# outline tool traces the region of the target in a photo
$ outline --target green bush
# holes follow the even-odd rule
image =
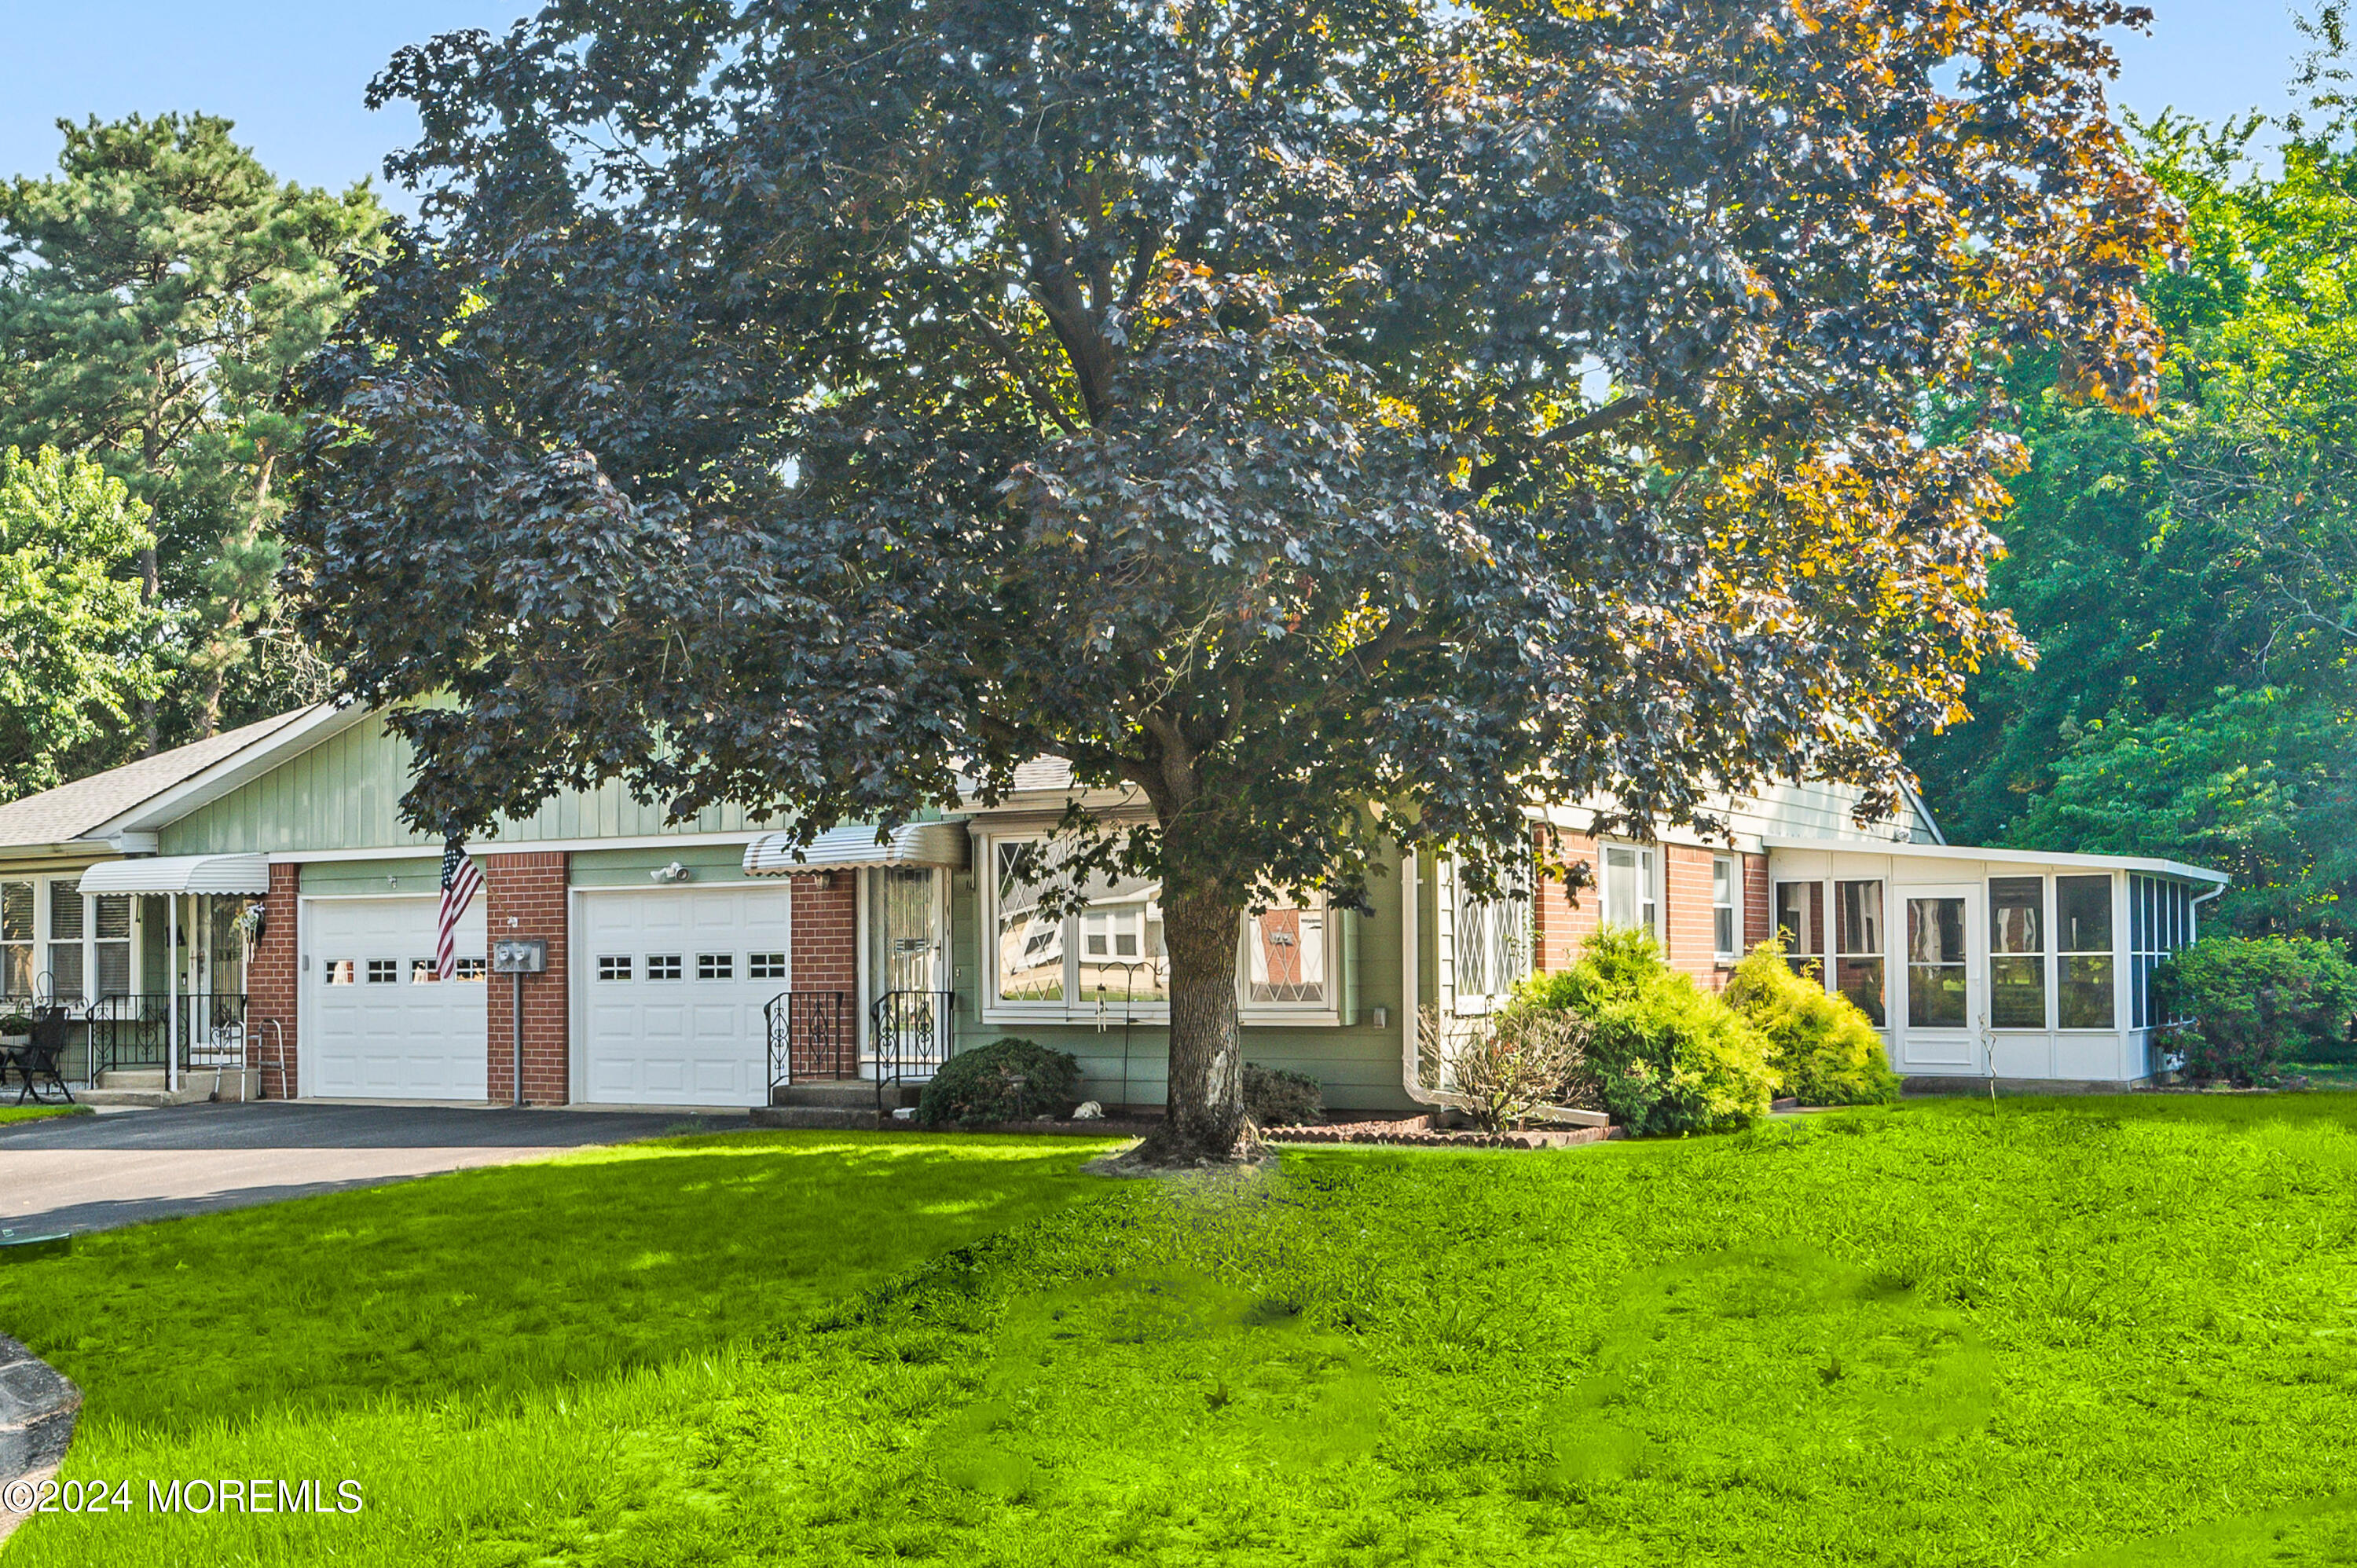
[[[1243,1068],[1243,1098],[1246,1114],[1260,1127],[1310,1125],[1323,1120],[1322,1086],[1315,1078],[1287,1069],[1270,1069],[1247,1061]]]
[[[1774,1081],[1767,1039],[1720,998],[1669,967],[1652,936],[1639,929],[1607,929],[1590,940],[1572,968],[1527,982],[1512,1005],[1516,1009],[1568,1011],[1587,1021],[1584,1075],[1596,1101],[1633,1135],[1680,1134],[1742,1126],[1770,1109]]]
[[[1075,1058],[1024,1038],[1008,1037],[952,1056],[922,1089],[914,1120],[926,1126],[955,1125],[969,1128],[1069,1113],[1079,1099],[1081,1075]]]
[[[2175,953],[2162,964],[2156,981],[2160,1014],[2191,1020],[2172,1033],[2171,1046],[2185,1052],[2187,1075],[2199,1079],[2223,1079],[2244,1085],[2273,1083],[2283,1062],[2332,1051],[2345,1039],[2357,1001],[2357,971],[2339,943],[2320,939],[2210,937]]]
[[[1792,971],[1780,941],[1760,943],[1737,967],[1724,998],[1766,1038],[1776,1075],[1776,1091],[1812,1105],[1843,1105],[1889,1102],[1899,1098],[1900,1079],[1889,1066],[1882,1041],[1868,1017],[1849,1000]]]

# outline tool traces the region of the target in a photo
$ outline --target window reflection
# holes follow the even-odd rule
[[[1248,1002],[1254,1004],[1296,1003],[1322,1004],[1326,996],[1326,910],[1290,906],[1269,909],[1252,918],[1247,927]]]

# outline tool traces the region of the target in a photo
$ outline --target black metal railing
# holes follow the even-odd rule
[[[103,996],[88,1006],[88,1078],[93,1084],[101,1072],[117,1069],[165,1069],[176,1037],[181,1070],[245,1068],[248,1056],[247,997],[243,993],[119,993]]]
[[[955,993],[946,991],[895,990],[879,996],[871,1006],[871,1042],[875,1064],[879,1113],[889,1113],[886,1091],[909,1082],[929,1079],[949,1058],[952,1037],[952,1022],[956,1002]]]
[[[770,1086],[772,1090],[801,1080],[856,1079],[859,1075],[859,1050],[856,1028],[856,1009],[848,1004],[841,991],[789,991],[775,995],[765,1006]]]

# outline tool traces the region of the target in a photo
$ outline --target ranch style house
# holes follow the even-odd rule
[[[485,883],[462,923],[456,977],[439,980],[434,961],[441,847],[398,820],[411,758],[369,709],[319,704],[0,806],[0,1012],[39,1010],[65,1029],[68,1081],[267,1098],[746,1108],[812,1079],[907,1085],[956,1049],[1016,1034],[1075,1054],[1091,1096],[1114,1107],[1163,1101],[1166,969],[1156,886],[1096,886],[1081,913],[1049,918],[1038,906],[1047,836],[1072,789],[1060,764],[1029,764],[1002,804],[879,832],[862,825],[825,832],[797,862],[771,822],[721,807],[674,825],[617,785],[560,799],[468,844]],[[1449,862],[1409,856],[1376,886],[1372,915],[1331,909],[1314,897],[1257,917],[1240,929],[1239,1005],[1245,1058],[1317,1077],[1334,1111],[1405,1113],[1417,1103],[1417,1011],[1462,1023],[1497,1007],[1525,973],[1565,966],[1599,921],[1651,928],[1677,968],[1716,985],[1749,946],[1781,932],[1795,959],[1876,1020],[1903,1076],[2136,1083],[2159,1070],[2150,981],[2160,958],[2191,940],[2221,874],[2169,861],[1950,846],[1918,803],[1898,819],[1860,826],[1846,789],[1796,783],[1735,804],[1729,843],[1665,830],[1651,842],[1589,839],[1566,813],[1562,853],[1593,876],[1577,901],[1554,882],[1523,905],[1464,897]],[[492,974],[494,942],[544,943],[542,971]]]

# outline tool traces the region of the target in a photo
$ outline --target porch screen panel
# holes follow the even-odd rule
[[[1778,937],[1787,952],[1787,961],[1796,973],[1822,979],[1824,947],[1824,891],[1822,883],[1781,883],[1776,888]]]
[[[1844,881],[1836,884],[1836,987],[1879,1028],[1886,1026],[1884,888],[1878,881]]]
[[[2048,1026],[2045,897],[2043,877],[1991,877],[1990,882],[1990,1018],[1993,1028],[2045,1030]]]
[[[1913,1028],[1963,1028],[1966,1020],[1968,979],[1964,898],[1929,896],[1907,900],[1908,1023]]]
[[[2112,880],[2108,875],[2057,876],[2056,892],[2058,964],[2058,1027],[2064,1029],[2111,1029],[2116,1027],[2114,993],[2115,970],[2113,936]]]
[[[53,880],[48,884],[49,912],[48,965],[50,994],[59,1001],[71,1003],[86,1000],[84,986],[84,902],[77,886],[71,881]]]
[[[29,999],[34,984],[35,889],[31,881],[0,881],[0,995]]]

